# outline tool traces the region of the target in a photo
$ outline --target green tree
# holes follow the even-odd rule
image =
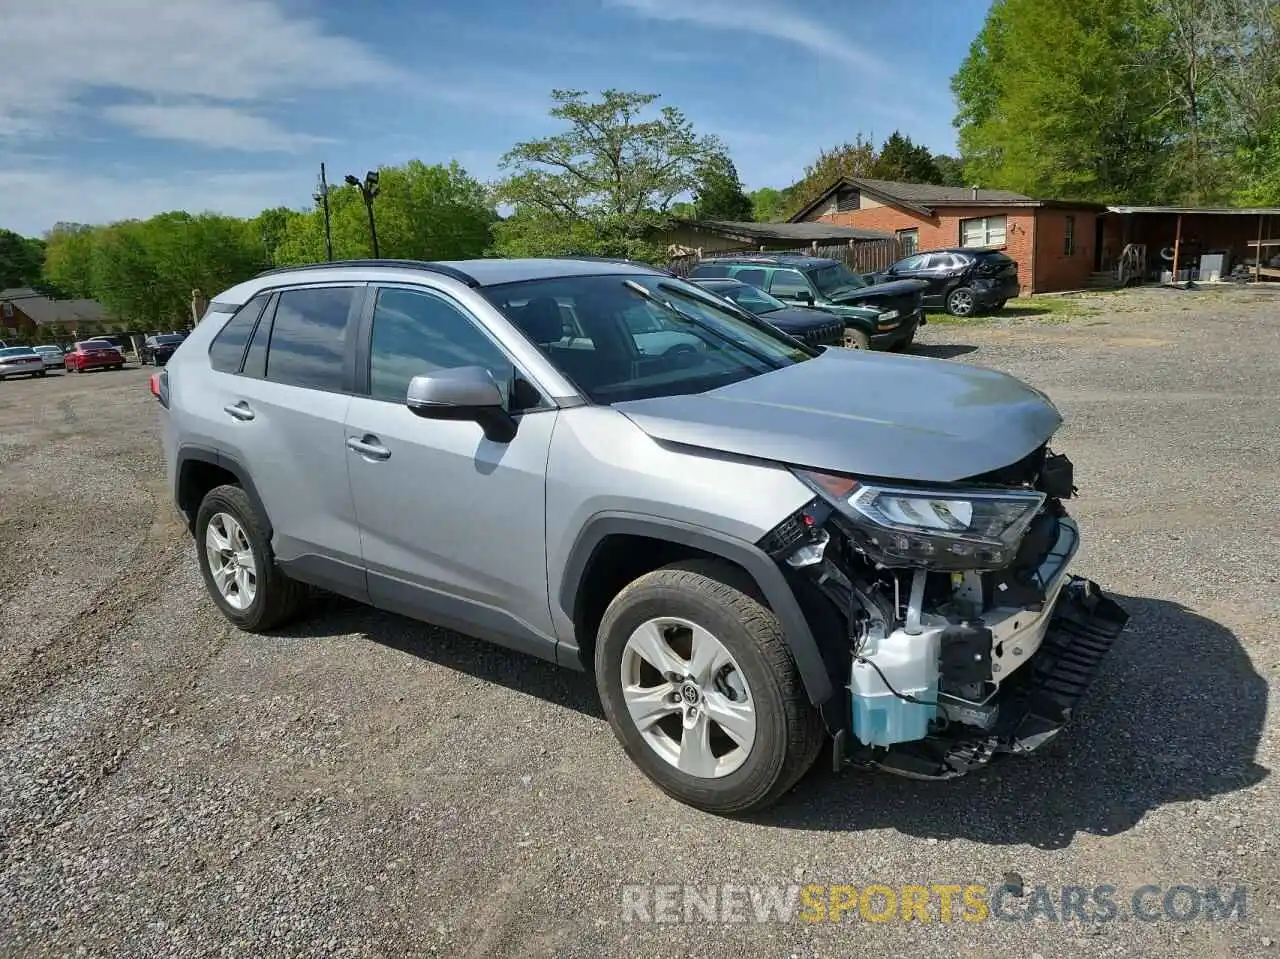
[[[791,204],[789,189],[781,190],[775,188],[767,187],[751,192],[750,197],[753,207],[753,219],[758,222],[777,222],[786,220]]]
[[[820,152],[815,161],[807,166],[803,178],[789,189],[788,216],[810,204],[841,177],[872,177],[878,155],[871,140],[858,133],[854,140]]]
[[[495,187],[495,199],[514,208],[512,215],[494,226],[497,251],[508,256],[560,251],[569,237],[578,249],[607,255],[660,255],[646,238],[666,219],[675,200],[698,191],[707,162],[726,154],[722,143],[715,137],[697,135],[684,114],[669,105],[646,117],[646,111],[657,101],[658,95],[608,89],[594,102],[581,90],[553,90],[551,116],[567,124],[566,130],[545,138],[518,143],[503,156],[502,169],[512,171]]]
[[[40,282],[44,261],[44,243],[39,240],[26,238],[10,230],[0,229],[0,289],[14,287],[35,285]]]
[[[422,259],[457,259],[481,256],[491,242],[491,228],[496,217],[483,186],[455,162],[448,165],[428,165],[416,160],[399,167],[379,168],[379,194],[374,201],[375,222],[379,240],[379,253],[384,257]],[[329,201],[334,258],[366,258],[373,254],[367,214],[360,192],[354,186],[331,187]],[[283,235],[274,250],[275,261],[281,264],[319,262],[325,259],[323,211],[317,210],[285,217]]]
[[[934,164],[939,172],[938,184],[953,187],[963,187],[971,184],[966,183],[964,165],[960,158],[940,154],[933,157]]]
[[[1070,4],[1045,3],[1040,0],[995,0],[985,24],[951,83],[959,108],[956,120],[966,173],[981,186],[1009,188],[1040,197],[1098,201],[1157,199],[1162,191],[1161,164],[1173,132],[1149,73],[1141,64],[1152,43],[1152,10],[1147,0],[1078,0]]]
[[[284,240],[290,221],[304,214],[282,206],[264,210],[253,219],[252,231],[260,237],[265,256],[268,262],[274,265],[276,261],[276,251]]]
[[[707,160],[699,171],[699,184],[694,192],[693,215],[698,220],[750,221],[754,218],[754,207],[751,198],[746,195],[734,164],[727,155],[716,155]]]
[[[896,130],[883,144],[872,167],[872,177],[879,179],[911,183],[936,184],[941,183],[941,174],[928,148],[914,143],[909,137]]]
[[[90,298],[95,295],[92,269],[96,230],[89,225],[70,223],[58,223],[47,233],[45,259],[43,271],[45,284],[62,296],[74,298]]]

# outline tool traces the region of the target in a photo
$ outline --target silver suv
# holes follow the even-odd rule
[[[948,778],[1042,744],[1063,728],[1128,616],[1092,583],[1068,574],[1079,536],[1062,503],[1075,492],[1070,461],[1046,447],[1062,419],[1045,396],[1003,373],[938,360],[805,345],[688,282],[631,262],[582,259],[488,260],[463,262],[359,261],[274,270],[222,293],[150,386],[163,409],[164,446],[174,498],[196,540],[199,565],[214,604],[236,626],[267,631],[293,616],[316,587],[593,673],[604,711],[624,750],[654,783],[683,802],[722,814],[761,809],[788,792],[826,746],[835,765],[858,764],[921,778]]]

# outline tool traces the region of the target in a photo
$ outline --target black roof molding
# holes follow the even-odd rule
[[[471,275],[455,267],[429,261],[404,259],[350,259],[277,267],[257,274],[258,278],[292,272],[352,268],[402,269],[432,272],[451,278],[474,288],[481,284]]]

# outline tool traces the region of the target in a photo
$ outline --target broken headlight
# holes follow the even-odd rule
[[[838,509],[856,545],[874,562],[890,567],[920,567],[945,570],[997,569],[1007,565],[1015,558],[1020,541],[1046,499],[1043,493],[1031,490],[998,490],[967,488],[891,486],[805,470],[795,470],[796,475]]]

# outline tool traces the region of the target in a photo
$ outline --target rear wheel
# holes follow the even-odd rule
[[[33,374],[37,377],[46,377],[46,370],[41,370]]]
[[[813,764],[824,736],[821,718],[809,701],[776,616],[754,596],[754,588],[736,568],[713,560],[671,565],[639,577],[614,598],[602,619],[595,654],[596,682],[609,724],[628,755],[651,781],[677,800],[714,813],[743,813],[768,807],[786,793]]]
[[[846,327],[844,334],[844,347],[850,349],[867,350],[871,349],[869,336],[864,331],[849,327]]]
[[[237,627],[250,632],[262,632],[284,624],[296,615],[308,592],[303,585],[289,578],[277,567],[265,526],[244,490],[240,486],[224,485],[213,489],[203,499],[197,513],[195,528],[200,569],[208,592],[222,614]]]
[[[946,309],[949,314],[959,317],[968,317],[974,315],[976,311],[976,302],[972,290],[967,287],[958,287],[949,294],[946,301]]]

